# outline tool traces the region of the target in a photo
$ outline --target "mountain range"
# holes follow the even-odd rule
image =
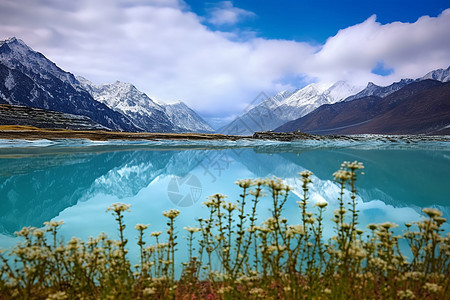
[[[361,90],[351,85],[344,81],[340,81],[328,88],[313,83],[301,89],[296,90],[292,92],[284,91],[266,99],[251,109],[234,120],[228,125],[219,130],[220,133],[245,135],[252,134],[257,131],[264,131],[271,130],[289,121],[296,119],[313,111],[321,105],[335,103]]]
[[[110,84],[104,84],[97,86],[88,80],[80,76],[76,77],[82,87],[91,93],[95,100],[128,117],[133,123],[137,127],[143,131],[152,132],[201,132],[206,133],[214,131],[200,116],[181,101],[171,104],[159,104],[144,93],[140,91],[132,84],[118,81]]]
[[[321,106],[313,112],[305,116],[287,123],[274,130],[278,132],[300,131],[312,134],[432,134],[450,134],[450,82],[445,82],[429,79],[414,81],[393,92],[381,97],[376,93],[349,101],[343,101],[338,103]]]
[[[97,101],[84,89],[79,88],[78,82],[73,74],[64,71],[40,53],[34,51],[19,39],[12,38],[5,41],[0,42],[0,103],[14,105],[21,105],[33,108],[37,108],[77,115],[82,115],[88,117],[95,122],[113,130],[126,131],[134,131],[138,130],[128,118]]]
[[[113,83],[97,85],[84,78],[65,71],[41,54],[32,49],[19,39],[12,38],[0,42],[0,104],[4,104],[0,113],[2,123],[23,124],[48,127],[63,128],[80,128],[92,130],[100,129],[136,132],[140,131],[155,132],[198,132],[207,133],[214,132],[213,128],[194,111],[181,101],[171,104],[160,103],[139,90],[133,84],[117,81]],[[402,133],[421,134],[447,134],[450,129],[448,81],[450,81],[450,67],[432,71],[418,79],[403,79],[388,86],[382,87],[370,82],[365,88],[352,86],[347,82],[341,80],[330,86],[313,83],[303,88],[292,91],[283,91],[251,107],[233,121],[217,131],[225,134],[242,135],[250,135],[257,131],[299,131],[315,134],[342,134],[375,133],[398,134]],[[16,112],[20,112],[24,118],[11,118]]]
[[[296,131],[300,130],[307,133],[316,134],[327,134],[388,133],[392,134],[401,133],[414,133],[443,134],[445,131],[444,127],[450,124],[450,119],[441,115],[432,115],[430,109],[425,109],[427,105],[431,107],[441,101],[445,107],[445,102],[450,102],[450,97],[446,95],[436,95],[437,92],[425,89],[419,97],[426,97],[428,91],[437,97],[429,100],[420,107],[416,105],[411,105],[411,115],[409,119],[404,119],[396,115],[391,124],[385,120],[386,128],[382,129],[378,127],[371,128],[367,125],[363,126],[356,121],[352,123],[350,107],[354,107],[359,115],[354,119],[360,122],[366,122],[374,116],[379,114],[379,106],[374,104],[378,99],[386,97],[414,83],[427,80],[446,82],[450,81],[450,66],[449,68],[435,70],[418,79],[403,79],[388,86],[378,86],[371,82],[363,89],[350,85],[344,81],[340,81],[326,89],[319,85],[314,83],[293,92],[284,91],[266,99],[235,119],[228,125],[222,128],[220,132],[224,133],[244,135],[259,131],[265,131],[274,130],[280,132]],[[342,115],[342,119],[335,124],[329,119],[335,116],[328,111],[330,111],[332,109],[335,114],[339,111]],[[426,123],[411,127],[411,121],[423,122],[426,118]],[[402,101],[406,108],[411,103]],[[419,109],[424,109],[422,116]],[[348,122],[340,122],[346,118]],[[343,104],[356,101],[350,104]],[[388,128],[392,124],[392,129]]]
[[[125,131],[172,132],[210,132],[214,131],[198,114],[184,104],[177,103],[173,105],[167,104],[158,104],[130,83],[118,82],[96,86],[82,77],[76,77],[72,74],[63,70],[40,53],[33,50],[18,38],[11,38],[0,42],[0,104],[18,105],[35,108],[88,117],[94,122],[110,130]],[[185,116],[185,119],[173,116]]]

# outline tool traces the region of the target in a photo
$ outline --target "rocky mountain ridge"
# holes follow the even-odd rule
[[[320,85],[314,83],[307,86],[302,89],[291,92],[285,91],[266,99],[234,120],[228,125],[221,129],[220,132],[234,134],[252,134],[253,132],[273,130],[288,122],[293,121],[314,112],[323,105],[329,105],[341,102],[348,102],[366,97],[376,97],[381,98],[386,97],[412,83],[432,79],[443,82],[450,81],[450,66],[446,69],[438,69],[430,72],[422,77],[415,79],[403,79],[388,86],[378,86],[371,82],[363,89],[351,86],[342,80],[327,89]]]
[[[97,101],[86,91],[80,88],[74,75],[61,69],[43,55],[34,51],[19,39],[13,38],[0,43],[0,104],[18,105],[55,111],[63,113],[86,116],[95,122],[113,130],[122,131],[139,131],[128,118]]]
[[[212,133],[216,131],[193,110],[187,106],[184,102],[180,101],[170,104],[163,104],[162,106],[165,112],[169,119],[174,125],[178,127],[178,132],[191,132]]]
[[[13,105],[0,104],[0,125],[19,125],[30,126],[40,128],[71,129],[69,130],[109,130],[109,129],[93,121],[89,118],[85,116],[69,114],[57,112],[35,108],[31,108],[23,106],[11,106]]]
[[[344,81],[340,81],[327,88],[314,83],[292,92],[288,91],[284,91],[266,99],[248,111],[237,118],[219,132],[244,135],[253,134],[253,132],[271,130],[289,121],[305,115],[313,111],[321,105],[335,103],[359,91],[359,88],[350,85]]]
[[[312,134],[414,134],[442,135],[450,134],[450,82],[446,83],[429,79],[415,81],[384,97],[373,96],[367,96],[350,101],[345,101],[320,107],[313,112],[297,120],[291,121],[275,129],[278,132],[300,131]]]
[[[18,38],[12,38],[0,42],[0,104],[19,105],[77,115],[85,116],[106,128],[117,131],[179,132],[215,132],[195,111],[185,106],[160,105],[131,84],[118,81],[114,83],[96,86],[82,77],[76,77],[72,74],[61,69],[42,54],[33,50]]]
[[[450,81],[450,66],[446,69],[440,69],[434,70],[428,73],[422,77],[415,79],[403,79],[390,85],[386,86],[378,86],[371,82],[369,82],[366,88],[358,93],[354,95],[350,96],[342,101],[350,101],[364,97],[369,96],[385,97],[397,91],[407,85],[414,82],[422,81],[428,79],[444,82]]]
[[[85,78],[78,76],[77,78],[83,88],[90,92],[96,100],[106,105],[110,108],[121,113],[130,118],[135,126],[139,128],[143,131],[154,132],[201,132],[206,133],[214,131],[200,116],[181,101],[174,104],[161,104],[156,102],[147,95],[139,90],[132,84],[118,81],[110,84],[104,84],[97,86]]]
[[[118,81],[110,84],[95,85],[81,77],[76,77],[72,74],[61,69],[42,54],[35,51],[19,39],[13,38],[0,42],[0,104],[16,105],[42,109],[73,115],[84,116],[92,122],[88,126],[100,126],[111,130],[135,132],[143,131],[167,133],[178,132],[195,132],[206,133],[214,131],[198,114],[183,103],[163,104],[155,101],[131,84]],[[415,83],[430,80],[445,82],[450,80],[450,66],[446,69],[437,69],[417,79],[403,79],[388,86],[383,87],[370,83],[363,89],[349,85],[346,81],[340,81],[328,88],[318,84],[311,84],[301,89],[281,92],[250,108],[228,125],[221,129],[220,133],[239,135],[250,135],[255,132],[271,130],[315,112],[323,106],[333,105],[342,102],[350,102],[362,99],[367,110],[359,112],[371,116],[378,113],[370,110],[379,99],[383,99]],[[426,110],[426,104],[419,106]]]

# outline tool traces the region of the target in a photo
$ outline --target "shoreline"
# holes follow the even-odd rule
[[[225,140],[229,141],[248,140],[270,140],[286,142],[302,140],[327,141],[347,141],[349,142],[356,141],[376,140],[388,142],[397,142],[401,141],[414,143],[419,141],[434,142],[450,142],[450,135],[444,135],[397,135],[371,134],[347,135],[313,135],[297,132],[277,133],[279,132],[256,132],[251,136],[217,134],[203,133],[174,133],[122,132],[95,130],[77,130],[55,129],[46,129],[33,127],[12,125],[14,126],[5,125],[7,126],[0,126],[0,139],[7,140],[39,140],[44,139],[51,140],[74,139],[87,139],[93,141],[108,141],[121,140],[134,141],[145,140],[149,141],[160,140],[193,140],[202,141]]]
[[[236,140],[246,138],[251,138],[251,136],[241,136],[217,134],[195,133],[164,133],[122,132],[95,130],[77,130],[55,129],[45,129],[32,127],[16,126],[7,129],[1,128],[7,126],[0,126],[0,139],[13,139],[33,140],[46,139],[50,140],[69,139],[88,139],[94,141],[123,140],[135,141],[138,140],[159,140],[163,139],[172,140],[182,140],[186,139],[191,140]]]

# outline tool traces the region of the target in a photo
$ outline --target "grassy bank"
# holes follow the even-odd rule
[[[103,234],[85,241],[75,238],[65,242],[57,235],[62,222],[46,222],[43,229],[24,227],[17,235],[23,239],[14,249],[1,253],[0,298],[37,299],[232,299],[240,298],[261,299],[450,299],[449,276],[450,235],[443,236],[441,227],[446,221],[438,209],[424,208],[424,218],[420,221],[401,225],[403,229],[401,236],[393,232],[397,224],[387,222],[360,228],[358,219],[356,182],[364,166],[357,162],[344,162],[333,175],[341,191],[338,199],[339,207],[333,214],[334,236],[327,241],[323,236],[323,216],[327,206],[326,201],[308,205],[312,172],[306,171],[299,173],[303,192],[298,203],[298,224],[289,224],[283,216],[283,209],[292,189],[277,178],[237,180],[236,184],[241,189],[240,198],[229,202],[225,195],[217,194],[211,196],[202,204],[208,208],[208,215],[198,219],[194,227],[177,228],[178,209],[163,212],[167,225],[166,232],[152,232],[148,224],[135,224],[139,253],[138,264],[132,266],[127,247],[130,242],[123,236],[130,205],[117,203],[106,209],[117,221],[118,239],[114,240]],[[259,220],[256,209],[261,201],[272,201],[271,217],[266,220]],[[181,241],[187,243],[188,251],[182,261],[178,261],[175,254]],[[408,257],[401,251],[400,242],[409,246]],[[186,241],[177,236],[182,231],[188,234]],[[182,269],[181,276],[176,276],[178,267]]]
[[[195,133],[161,133],[139,132],[123,132],[113,131],[91,130],[48,129],[44,128],[38,128],[30,126],[12,125],[0,125],[0,139],[25,139],[29,140],[44,139],[87,139],[95,141],[120,140],[158,140],[162,139],[173,140],[236,140],[249,137],[219,134]]]

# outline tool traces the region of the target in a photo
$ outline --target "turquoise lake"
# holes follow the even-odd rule
[[[331,217],[338,204],[337,200],[339,188],[331,176],[343,161],[361,161],[365,164],[364,174],[358,177],[357,184],[361,229],[368,224],[390,221],[400,224],[421,219],[421,208],[432,207],[440,209],[448,220],[450,212],[450,144],[445,142],[403,143],[310,143],[294,142],[290,143],[268,142],[151,142],[101,143],[68,141],[50,142],[19,142],[3,141],[0,151],[0,248],[7,248],[18,242],[13,233],[25,226],[42,227],[42,222],[50,220],[65,220],[60,233],[66,242],[73,236],[86,239],[104,232],[113,238],[117,238],[117,226],[112,215],[104,211],[113,203],[120,202],[132,205],[131,212],[125,214],[126,231],[131,255],[137,251],[135,244],[137,233],[134,227],[137,223],[150,224],[148,231],[164,231],[165,221],[162,212],[174,207],[182,212],[176,221],[181,251],[177,254],[182,256],[186,241],[181,238],[186,235],[182,227],[197,225],[196,218],[206,216],[207,211],[201,204],[207,196],[217,193],[227,194],[229,201],[236,201],[241,190],[233,183],[238,179],[276,176],[281,178],[294,189],[286,204],[284,212],[290,223],[298,223],[300,216],[296,202],[301,191],[297,173],[307,169],[314,173],[310,199],[311,203],[325,199],[329,204],[325,218],[326,237],[333,236]],[[267,198],[260,202],[258,223],[270,216],[271,199]],[[147,234],[147,244],[154,243]],[[450,232],[448,223],[443,228]]]

